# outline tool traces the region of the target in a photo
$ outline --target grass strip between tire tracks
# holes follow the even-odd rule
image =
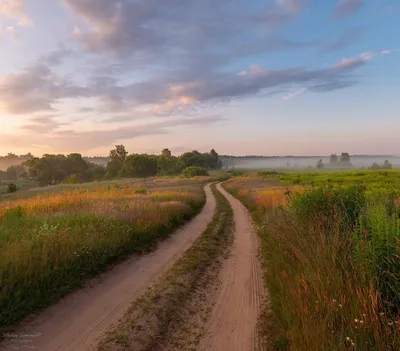
[[[228,201],[216,188],[213,183],[212,190],[217,202],[216,211],[211,222],[189,250],[185,252],[183,257],[152,286],[142,297],[135,301],[123,319],[119,326],[109,332],[99,346],[99,350],[124,350],[128,349],[141,350],[164,350],[166,344],[174,344],[173,349],[180,349],[177,334],[182,335],[179,331],[196,328],[187,328],[186,321],[187,315],[194,315],[200,311],[204,312],[201,303],[192,304],[193,297],[198,291],[206,289],[215,282],[216,273],[222,262],[222,258],[226,256],[233,241],[233,211]],[[200,339],[201,333],[201,327],[195,336],[191,335],[189,344],[183,347],[189,350],[192,343],[193,349]],[[193,333],[192,329],[189,333]]]

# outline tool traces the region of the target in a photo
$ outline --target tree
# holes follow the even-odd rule
[[[340,159],[342,163],[350,163],[350,155],[347,153],[342,153]]]
[[[323,169],[324,168],[324,164],[321,158],[317,163],[317,168],[319,169]]]
[[[127,177],[149,177],[157,175],[157,168],[158,166],[157,161],[157,157],[151,155],[143,154],[135,154],[133,155],[129,155],[126,159],[123,166],[122,174]]]
[[[338,163],[338,156],[335,154],[331,154],[330,159],[330,164],[332,164],[333,165]]]
[[[158,174],[163,175],[173,175],[179,173],[181,171],[177,172],[178,166],[178,160],[176,157],[164,155],[165,154],[162,154],[157,157],[158,173]]]
[[[128,153],[126,150],[124,145],[116,145],[115,148],[116,149],[110,150],[110,156],[111,160],[117,160],[121,162],[121,164],[124,162],[128,154]]]
[[[375,162],[375,163],[372,164],[369,168],[373,170],[377,170],[381,168],[379,164]]]
[[[212,149],[209,154],[207,154],[205,155],[206,161],[206,166],[210,169],[221,169],[222,165],[221,161],[219,160],[219,156],[217,152],[213,149]]]
[[[29,160],[25,162],[27,169],[28,177],[36,181],[41,185],[54,185],[59,183],[63,180],[68,176],[67,169],[66,160],[67,158],[63,155],[51,155],[47,154],[40,158],[34,158]]]
[[[109,156],[111,160],[107,163],[107,172],[106,176],[109,178],[113,178],[117,176],[121,171],[122,169],[128,153],[123,145],[116,145],[114,150],[110,150],[110,154]]]
[[[206,163],[203,155],[196,150],[195,150],[191,152],[187,152],[183,154],[179,157],[180,164],[182,168],[183,169],[192,166],[205,167]]]
[[[383,165],[382,168],[385,169],[391,169],[393,168],[391,163],[387,160],[385,160]]]
[[[28,178],[36,181],[41,185],[54,185],[67,180],[72,176],[72,181],[91,181],[95,179],[101,179],[105,172],[103,167],[85,161],[80,154],[71,154],[67,156],[61,155],[51,155],[47,154],[40,158],[34,158],[30,159],[23,164]]]
[[[172,152],[168,149],[166,148],[162,150],[162,156],[169,157],[173,156],[172,155]]]

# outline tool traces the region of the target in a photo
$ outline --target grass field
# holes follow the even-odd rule
[[[12,194],[2,199],[0,208],[0,328],[16,322],[29,313],[50,304],[81,284],[85,278],[92,276],[113,262],[127,254],[144,252],[152,249],[158,240],[166,236],[175,228],[198,212],[204,204],[203,184],[213,178],[184,179],[176,178],[156,178],[145,180],[128,180],[110,183],[92,183],[81,186],[60,186]]]
[[[327,172],[305,173],[290,173],[279,175],[279,178],[283,184],[290,185],[296,184],[309,185],[324,185],[329,184],[342,185],[352,185],[363,184],[369,188],[385,188],[400,190],[400,170],[386,170],[376,171],[370,170],[366,171],[358,170],[359,171]]]
[[[265,312],[264,331],[272,336],[275,349],[283,350],[400,350],[400,171],[374,171],[359,172],[344,172],[309,173],[237,178],[226,182],[226,188],[244,202],[252,212],[257,229],[262,240],[262,257],[266,273],[266,280],[271,296],[271,310]]]

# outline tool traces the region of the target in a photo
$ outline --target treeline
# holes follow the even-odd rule
[[[127,177],[149,177],[159,175],[163,176],[168,175],[174,175],[181,174],[183,170],[189,167],[194,167],[212,170],[220,169],[222,164],[217,153],[213,148],[209,153],[201,153],[196,150],[182,154],[181,156],[173,156],[169,149],[163,149],[160,155],[138,154],[127,155],[128,153],[123,145],[117,145],[115,149],[111,150],[109,156],[110,160],[107,164],[106,169],[106,178]],[[204,174],[201,170],[197,171]]]
[[[19,156],[13,153],[9,153],[5,156],[0,156],[0,171],[5,170],[12,166],[16,166],[21,164],[30,159],[34,156],[30,153],[29,153],[25,155],[19,155]]]
[[[335,154],[331,154],[329,162],[329,168],[349,168],[353,167],[352,163],[350,161],[350,155],[347,153],[343,153],[339,156]],[[383,164],[381,165],[377,163],[373,163],[368,169],[376,170],[383,169],[392,169],[393,167],[389,160],[385,160]],[[325,168],[325,164],[323,162],[321,158],[317,163],[317,168],[319,169],[323,169]]]
[[[0,181],[15,181],[19,179],[27,179],[35,181],[41,185],[55,185],[61,183],[73,183],[88,182],[97,180],[130,177],[149,177],[159,175],[172,175],[183,174],[187,176],[206,175],[208,170],[215,170],[221,168],[221,163],[215,150],[212,150],[208,153],[202,153],[195,151],[185,153],[178,157],[172,155],[170,149],[164,149],[160,155],[137,154],[129,155],[123,145],[117,145],[114,149],[110,151],[109,160],[107,164],[103,166],[90,162],[79,153],[74,153],[67,155],[60,154],[56,155],[46,154],[41,157],[33,157],[32,155],[22,163],[8,167],[6,171],[0,171]]]

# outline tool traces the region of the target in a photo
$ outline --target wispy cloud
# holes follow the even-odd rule
[[[16,20],[18,25],[23,26],[29,26],[33,25],[32,19],[27,15],[26,11],[26,7],[25,0],[2,0],[0,3],[0,16],[11,18]]]
[[[136,138],[148,135],[159,135],[171,133],[175,128],[182,127],[196,127],[209,126],[218,123],[223,122],[225,119],[218,115],[206,115],[189,118],[174,119],[152,123],[121,127],[113,129],[108,128],[94,131],[78,131],[68,130],[60,131],[54,130],[44,134],[40,134],[28,126],[29,133],[19,138],[13,136],[8,134],[0,134],[0,146],[5,146],[18,148],[25,144],[34,145],[39,145],[53,151],[71,152],[75,151],[90,150],[99,147],[107,147],[119,141]],[[45,116],[43,122],[48,119]]]
[[[345,49],[360,41],[365,37],[366,31],[365,27],[351,27],[353,28],[348,28],[343,31],[338,38],[333,41],[329,43],[324,47],[322,49],[323,52],[328,53]]]
[[[305,0],[276,0],[278,5],[285,9],[294,13],[299,13],[306,5],[307,1]]]
[[[338,2],[333,14],[332,19],[335,20],[339,20],[347,18],[355,14],[360,11],[364,7],[365,3],[364,0],[338,0]]]

